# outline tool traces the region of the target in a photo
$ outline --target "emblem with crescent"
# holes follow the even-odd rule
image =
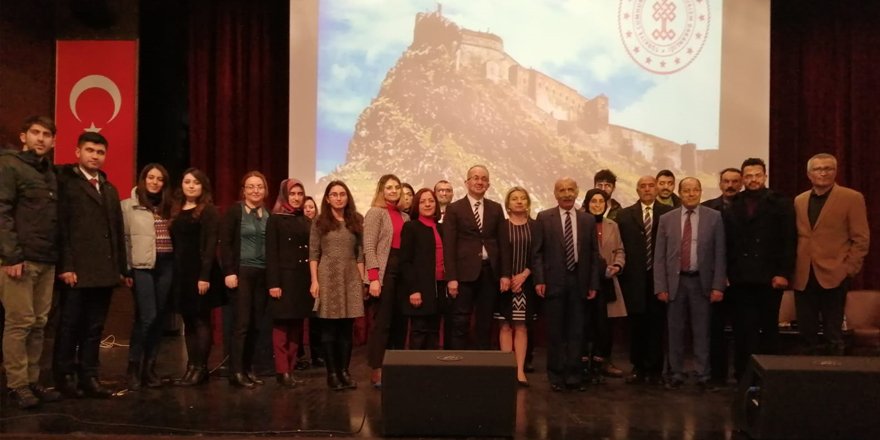
[[[76,82],[72,88],[69,97],[69,103],[71,111],[74,116],[78,121],[82,122],[82,120],[78,115],[76,108],[76,104],[81,94],[87,90],[95,88],[104,90],[109,94],[113,101],[114,109],[112,116],[107,122],[113,121],[120,111],[122,101],[122,97],[118,86],[108,77],[101,75],[88,75]],[[99,128],[94,127],[94,121],[89,129],[101,130]]]

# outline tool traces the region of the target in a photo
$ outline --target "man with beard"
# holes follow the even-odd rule
[[[674,208],[680,206],[681,202],[679,196],[674,193],[676,179],[674,174],[669,169],[663,169],[657,173],[656,178],[657,194],[656,201],[664,205]]]
[[[796,233],[792,200],[766,187],[766,167],[763,159],[749,158],[743,162],[741,170],[746,190],[735,196],[729,208],[723,211],[728,251],[729,300],[734,308],[735,353],[734,362],[734,375],[738,379],[742,376],[750,356],[755,353],[774,354],[779,351],[778,330],[778,315],[784,289],[788,287],[794,268]]]

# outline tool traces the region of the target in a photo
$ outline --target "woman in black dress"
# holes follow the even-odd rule
[[[297,349],[302,338],[303,320],[311,315],[314,301],[309,291],[311,281],[308,262],[311,221],[303,214],[303,204],[305,196],[303,183],[295,179],[287,179],[282,182],[277,199],[268,222],[266,234],[266,272],[268,292],[270,297],[268,307],[273,320],[273,329],[272,333],[274,360],[278,383],[282,386],[292,388],[296,385],[292,372],[295,366]]]
[[[502,226],[500,246],[509,249],[501,255],[510,255],[501,263],[508,266],[506,273],[512,273],[509,291],[501,292],[497,306],[496,319],[501,320],[499,342],[501,351],[513,351],[516,359],[518,383],[522,386],[529,386],[524,369],[528,341],[526,324],[535,317],[534,307],[537,301],[537,297],[531,275],[532,259],[532,243],[538,230],[536,223],[530,216],[530,197],[527,191],[520,187],[514,187],[506,194],[505,205],[509,217]]]
[[[222,286],[212,281],[217,270],[215,258],[219,221],[219,215],[213,204],[210,180],[201,170],[190,168],[184,172],[181,188],[176,195],[172,208],[172,222],[170,230],[174,249],[174,288],[178,307],[185,324],[185,337],[188,360],[186,372],[177,384],[184,386],[190,386],[205,383],[208,379],[207,361],[211,348],[211,314],[214,308],[224,304]]]
[[[414,197],[412,212],[418,215],[416,219],[404,224],[401,234],[400,261],[401,280],[399,289],[403,315],[410,318],[410,331],[409,348],[418,350],[437,349],[439,344],[440,302],[445,296],[445,278],[443,260],[443,249],[440,230],[437,226],[439,218],[439,208],[433,191],[424,187],[418,191]]]

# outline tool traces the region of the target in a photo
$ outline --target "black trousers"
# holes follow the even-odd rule
[[[848,286],[848,278],[839,285],[829,289],[823,288],[819,283],[811,269],[808,282],[804,290],[795,292],[796,311],[799,330],[804,345],[804,349],[807,354],[825,354],[840,355],[844,354],[845,348],[842,331],[845,303]],[[820,313],[822,317],[822,329],[825,342],[825,347],[820,342],[818,333],[819,331]]]
[[[113,287],[102,287],[100,288],[66,288],[61,291],[60,308],[60,324],[56,333],[53,358],[53,370],[56,377],[78,373],[80,381],[93,377],[98,377],[100,343],[107,314],[109,309]]]
[[[729,286],[725,301],[730,299],[733,304],[735,346],[734,369],[734,375],[738,380],[745,371],[751,354],[775,354],[779,352],[778,317],[783,291],[774,289],[770,286],[758,285],[738,284]]]
[[[573,386],[581,384],[583,377],[581,362],[585,324],[586,298],[587,292],[578,286],[576,273],[571,272],[566,275],[565,285],[561,286],[548,285],[544,305],[544,310],[547,328],[548,346],[547,370],[550,383],[559,386],[568,385]]]
[[[259,344],[262,351],[267,348],[262,345],[268,345],[271,354],[271,330],[267,335],[266,327],[271,328],[271,322],[266,315],[268,299],[268,291],[266,287],[265,269],[241,266],[239,271],[238,278],[238,288],[229,291],[229,298],[233,308],[233,321],[230,360],[231,373],[248,372],[252,370],[254,362],[254,356]]]
[[[402,342],[398,347],[399,337],[390,338],[393,323],[397,320],[397,326],[394,330],[399,331],[400,322],[403,318],[400,309],[396,304],[398,300],[397,293],[398,269],[398,253],[396,249],[392,249],[387,262],[382,282],[382,286],[379,298],[371,298],[372,326],[368,340],[368,365],[372,368],[381,368],[386,348],[399,349],[404,349]]]
[[[409,345],[409,349],[420,350],[438,350],[440,341],[439,337],[440,321],[441,316],[439,312],[434,314],[424,315],[416,315],[409,317],[410,322]],[[446,286],[446,281],[437,281],[437,292],[445,296]],[[445,298],[437,298],[438,304],[438,311],[446,300]]]
[[[474,349],[483,350],[491,350],[491,328],[496,300],[498,296],[499,283],[488,261],[483,261],[480,274],[477,280],[469,282],[459,282],[458,294],[456,298],[449,297],[451,316],[446,322],[452,324],[449,348],[455,350],[461,350],[468,349],[468,337],[470,326],[471,317],[473,313],[475,322]]]
[[[725,332],[726,325],[734,320],[734,293],[731,285],[726,291],[723,300],[719,302],[710,304],[710,336],[709,348],[711,379],[719,382],[726,381],[729,375],[729,342]]]
[[[653,272],[648,270],[645,275],[647,279],[645,295],[646,307],[644,313],[629,313],[629,319],[631,327],[630,358],[634,371],[645,375],[658,376],[662,374],[664,365],[663,342],[666,331],[666,305],[657,299],[654,293]]]
[[[612,346],[612,339],[611,322],[608,317],[607,308],[607,301],[603,291],[599,290],[594,300],[586,302],[586,306],[585,333],[583,355],[590,356],[598,356],[606,359],[610,357]]]

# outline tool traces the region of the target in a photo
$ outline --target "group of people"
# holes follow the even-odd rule
[[[796,289],[798,321],[812,352],[818,350],[819,314],[832,353],[842,353],[841,321],[848,280],[859,271],[869,245],[864,197],[835,183],[837,160],[828,154],[815,155],[806,166],[813,188],[792,200],[766,188],[766,166],[759,158],[720,172],[721,197],[701,204],[701,181],[689,176],[680,181],[675,195],[675,176],[668,170],[637,180],[638,202],[625,208],[612,198],[617,178],[609,169],[598,172],[579,209],[577,181],[564,176],[553,184],[557,205],[532,217],[530,192],[520,186],[509,189],[502,204],[485,197],[490,185],[489,168],[476,164],[465,172],[466,195],[453,202],[453,186],[446,180],[416,191],[391,173],[379,178],[369,209],[361,216],[346,182],[331,180],[319,201],[307,197],[303,183],[293,178],[282,181],[274,205],[266,202],[269,185],[264,175],[253,170],[241,178],[241,198],[221,215],[213,203],[210,179],[200,169],[186,169],[176,190],[164,166],[150,163],[142,169],[129,199],[123,200],[101,170],[109,150],[108,140],[90,131],[78,136],[75,164],[54,167],[48,159],[54,145],[55,125],[48,117],[31,117],[21,129],[22,150],[0,153],[0,299],[5,307],[4,362],[10,394],[23,409],[64,397],[109,397],[112,393],[98,381],[100,340],[113,289],[121,283],[133,289],[136,314],[129,351],[129,388],[163,386],[155,370],[165,317],[172,308],[183,316],[188,368],[175,384],[193,386],[207,382],[212,310],[227,303],[230,309],[229,381],[234,387],[251,388],[264,383],[254,370],[257,340],[271,339],[275,372],[280,386],[296,387],[294,375],[306,319],[311,329],[310,351],[321,353],[331,390],[356,388],[350,369],[354,318],[372,315],[367,351],[371,386],[380,387],[385,349],[493,349],[493,322],[497,322],[498,347],[515,354],[518,384],[528,387],[535,319],[540,315],[547,329],[547,375],[553,391],[584,390],[589,379],[624,375],[611,361],[613,319],[626,316],[631,326],[629,383],[660,382],[677,389],[685,381],[685,335],[691,334],[698,384],[727,380],[725,321],[733,319],[736,343],[735,376],[739,378],[751,353],[776,351],[777,316],[783,289]],[[55,391],[39,384],[39,360],[56,277],[62,284],[52,367]],[[271,319],[271,338],[260,323]]]

